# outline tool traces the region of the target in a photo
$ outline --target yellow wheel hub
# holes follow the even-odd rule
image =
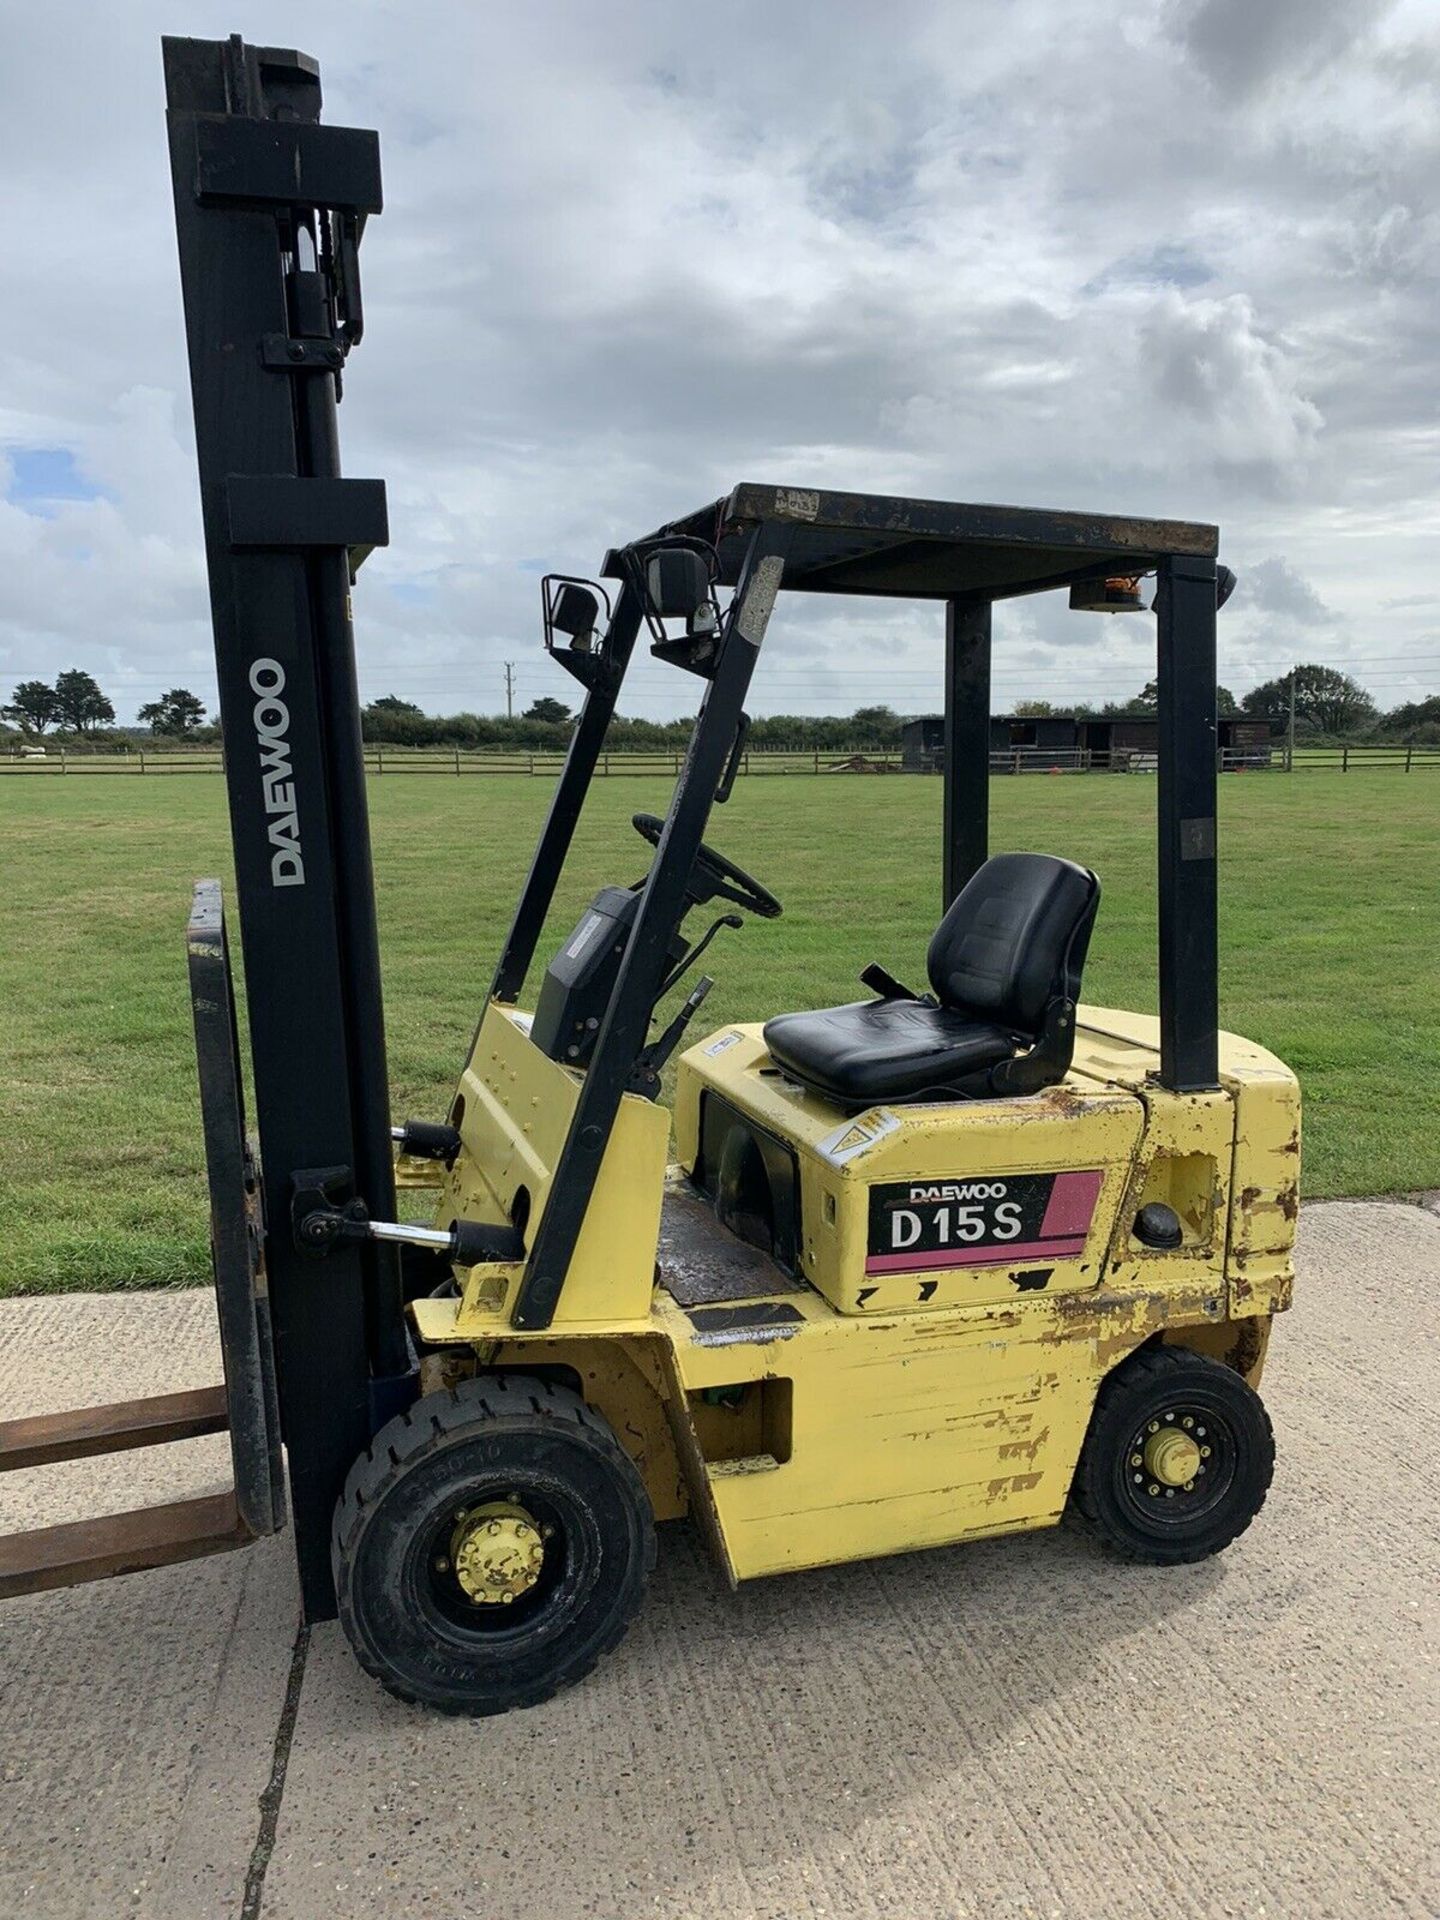
[[[1143,1452],[1145,1468],[1154,1480],[1167,1487],[1183,1487],[1193,1481],[1201,1464],[1202,1455],[1199,1444],[1190,1434],[1175,1427],[1166,1427],[1147,1436]]]
[[[510,1502],[493,1502],[459,1514],[451,1542],[451,1560],[456,1578],[469,1600],[478,1604],[509,1604],[535,1586],[542,1570],[546,1550],[540,1526],[523,1507]]]

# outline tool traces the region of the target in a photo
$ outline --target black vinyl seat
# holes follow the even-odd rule
[[[1096,874],[1071,862],[1037,853],[995,855],[972,877],[950,907],[930,943],[926,964],[933,995],[915,996],[877,968],[861,977],[881,990],[881,999],[775,1017],[763,1032],[773,1062],[799,1082],[852,1109],[883,1102],[989,1097],[1034,1092],[1063,1078],[1073,1054],[1075,1005],[1101,887]]]

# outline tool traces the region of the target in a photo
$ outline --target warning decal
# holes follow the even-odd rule
[[[865,1272],[869,1275],[1039,1259],[1060,1260],[1079,1257],[1083,1250],[1103,1180],[1103,1170],[1089,1170],[877,1184],[869,1188],[869,1224]]]

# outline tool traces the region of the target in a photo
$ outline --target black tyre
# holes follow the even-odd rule
[[[1241,1376],[1219,1362],[1175,1347],[1157,1346],[1134,1355],[1105,1380],[1098,1395],[1071,1494],[1072,1509],[1111,1550],[1127,1559],[1155,1564],[1189,1563],[1220,1552],[1244,1531],[1264,1503],[1274,1467],[1274,1436],[1262,1401]]]
[[[486,1715],[537,1703],[581,1679],[621,1637],[640,1604],[655,1557],[654,1518],[641,1477],[606,1421],[566,1387],[520,1375],[477,1378],[456,1391],[429,1396],[383,1427],[348,1475],[332,1528],[332,1556],[340,1619],[361,1666],[402,1699],[457,1714]]]

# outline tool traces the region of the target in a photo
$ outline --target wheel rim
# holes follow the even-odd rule
[[[1193,1526],[1222,1507],[1235,1481],[1239,1453],[1235,1429],[1225,1414],[1191,1400],[1172,1400],[1153,1412],[1133,1430],[1120,1462],[1118,1476],[1125,1506],[1147,1529],[1164,1532]]]
[[[546,1529],[519,1501],[507,1500],[484,1503],[459,1511],[447,1554],[436,1561],[437,1573],[453,1572],[467,1598],[475,1605],[510,1605],[536,1588],[544,1572]]]
[[[583,1508],[560,1484],[520,1483],[512,1476],[476,1484],[437,1503],[425,1525],[417,1529],[409,1557],[409,1585],[433,1631],[456,1647],[501,1649],[507,1640],[529,1640],[561,1630],[575,1612],[589,1586],[598,1557],[593,1522]]]

